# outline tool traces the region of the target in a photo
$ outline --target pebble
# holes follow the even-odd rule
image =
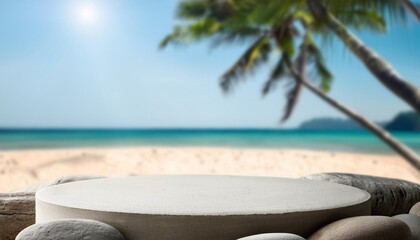
[[[420,202],[419,202],[413,206],[410,210],[409,214],[416,215],[416,216],[420,216]]]
[[[420,240],[420,217],[418,216],[413,215],[409,214],[404,214],[400,215],[394,216],[394,218],[398,219],[404,222],[410,227],[411,233],[411,240]]]
[[[98,240],[124,240],[123,236],[118,230],[111,226],[107,224],[100,222],[92,220],[78,219],[66,219],[62,220],[59,220],[43,223],[33,225],[27,228],[20,232],[15,240],[79,240],[85,239]]]
[[[322,173],[320,174],[316,174],[305,177],[306,179],[313,180],[337,183],[352,186],[366,191],[371,194],[371,215],[394,216],[400,214],[408,214],[413,205],[420,201],[420,185],[402,180],[393,179],[369,176],[352,174],[336,173]]]
[[[348,240],[410,240],[411,232],[409,226],[402,221],[395,218],[382,216],[363,216],[359,217],[354,217],[340,220],[332,223],[322,228],[313,234],[308,240],[331,240],[333,239]]]

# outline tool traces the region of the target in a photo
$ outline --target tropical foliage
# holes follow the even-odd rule
[[[186,45],[200,41],[208,41],[213,48],[224,44],[249,44],[248,48],[230,68],[222,75],[220,83],[223,90],[228,92],[239,82],[254,72],[258,70],[261,65],[275,61],[272,71],[262,90],[264,95],[270,92],[282,81],[287,83],[286,95],[287,101],[282,120],[287,120],[291,115],[298,101],[302,88],[305,87],[314,94],[376,135],[420,171],[420,158],[417,154],[393,137],[377,124],[370,121],[325,94],[330,90],[333,76],[326,65],[318,44],[331,42],[332,34],[338,36],[343,42],[365,65],[382,83],[416,109],[420,110],[420,93],[418,89],[401,79],[386,62],[368,48],[349,31],[345,26],[355,30],[368,30],[381,33],[386,30],[386,21],[393,23],[405,20],[405,13],[402,9],[408,5],[396,0],[348,0],[344,1],[332,0],[185,0],[180,3],[176,16],[184,23],[175,27],[173,32],[162,41],[160,47],[163,48],[170,44],[179,45]],[[309,75],[309,80],[316,81],[318,87],[307,81]]]
[[[189,0],[180,2],[177,12],[177,16],[184,24],[176,26],[173,32],[164,39],[160,46],[164,49],[168,44],[183,45],[200,41],[208,41],[211,47],[215,47],[225,44],[249,44],[249,48],[244,53],[226,72],[221,78],[222,90],[229,91],[240,81],[256,71],[263,64],[276,61],[272,71],[262,90],[264,95],[272,91],[281,80],[288,82],[286,91],[287,101],[283,120],[287,120],[295,107],[303,85],[293,77],[288,66],[288,62],[293,62],[293,66],[302,72],[308,72],[311,79],[318,82],[321,89],[326,93],[330,90],[333,76],[324,61],[318,42],[327,42],[331,40],[331,35],[325,25],[321,24],[313,18],[304,0],[227,0],[223,1],[211,0]],[[404,20],[404,12],[395,10],[396,5],[400,6],[398,1],[345,1],[350,4],[344,4],[340,1],[328,0],[324,2],[335,15],[348,26],[357,30],[369,30],[383,33],[386,29],[386,22],[382,15],[386,12],[390,19],[397,21]]]

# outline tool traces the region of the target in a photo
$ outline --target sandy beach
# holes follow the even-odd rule
[[[45,150],[5,151],[0,152],[0,192],[8,192],[29,185],[44,182],[60,176],[73,175],[122,176],[172,174],[210,174],[233,175],[270,176],[296,178],[315,173],[326,172],[342,172],[364,174],[402,179],[414,182],[420,183],[420,176],[411,166],[398,156],[326,152],[321,152],[302,150],[237,149],[221,148],[143,148],[69,149]]]

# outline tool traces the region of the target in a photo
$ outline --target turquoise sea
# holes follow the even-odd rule
[[[20,130],[2,129],[0,133],[0,150],[50,149],[65,148],[120,147],[162,146],[171,147],[222,147],[245,148],[294,149],[324,150],[329,151],[386,154],[393,154],[392,150],[370,133],[362,131],[312,131],[290,130],[256,129],[125,129],[67,130]],[[420,133],[400,133],[392,134],[419,153],[420,153]]]

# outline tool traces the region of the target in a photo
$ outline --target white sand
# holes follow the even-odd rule
[[[99,149],[70,149],[50,150],[0,151],[0,192],[7,192],[25,186],[50,180],[59,176],[70,175],[90,175],[113,176],[146,175],[173,174],[212,174],[235,175],[270,176],[298,178],[310,174],[324,172],[342,172],[362,174],[402,179],[420,183],[420,174],[401,158],[397,156],[393,156],[324,152],[300,150],[235,149],[223,148],[150,148],[121,148]]]

